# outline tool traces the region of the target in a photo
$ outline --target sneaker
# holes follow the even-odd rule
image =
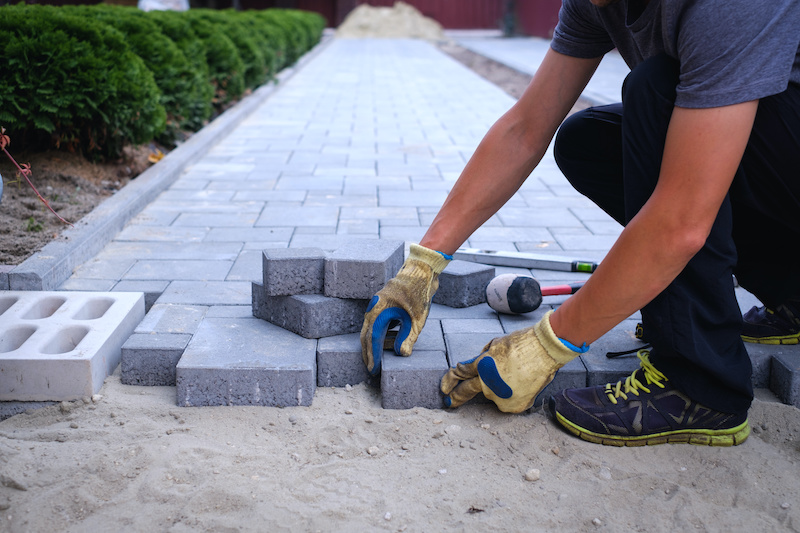
[[[730,446],[744,443],[750,432],[746,412],[741,414],[729,414],[716,411],[696,402],[672,386],[667,378],[649,362],[649,351],[641,350],[638,355],[641,367],[624,380],[613,384],[577,389],[567,389],[550,398],[549,407],[555,419],[570,432],[584,440],[605,445],[622,446],[638,446],[668,443],[685,443],[714,446]]]
[[[780,305],[773,310],[766,307],[753,307],[743,315],[744,322],[741,336],[744,341],[753,343],[777,345],[786,344],[798,344],[800,340],[800,320],[799,315],[795,313],[792,305]]]

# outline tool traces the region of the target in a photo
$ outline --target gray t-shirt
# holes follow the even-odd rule
[[[555,51],[571,56],[585,58],[599,57],[616,47],[631,69],[647,58],[663,52],[680,62],[680,77],[677,90],[676,106],[692,108],[718,107],[761,98],[785,91],[789,82],[800,84],[800,0],[651,0],[638,17],[629,14],[629,4],[641,5],[640,0],[624,0],[606,7],[596,7],[587,0],[564,0],[551,46]]]

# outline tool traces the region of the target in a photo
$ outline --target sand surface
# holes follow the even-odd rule
[[[318,389],[312,407],[278,408],[250,407],[176,408],[174,387],[137,387],[122,385],[117,374],[107,379],[99,397],[35,410],[0,422],[0,532],[146,531],[554,531],[799,531],[800,523],[800,409],[758,399],[750,412],[754,434],[739,448],[716,448],[676,445],[621,449],[586,443],[563,432],[541,410],[513,416],[500,413],[492,404],[468,405],[453,411],[418,409],[395,411],[380,408],[380,391],[363,384],[347,389]]]

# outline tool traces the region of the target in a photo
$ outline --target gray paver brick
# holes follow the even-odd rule
[[[159,280],[124,280],[115,284],[111,290],[114,292],[140,292],[144,293],[145,301],[145,312],[148,313],[156,301],[169,285],[169,281]]]
[[[277,248],[264,250],[262,258],[263,283],[267,296],[283,296],[305,294],[321,294],[324,289],[325,261],[325,252],[318,248]]]
[[[746,343],[744,344],[750,358],[752,366],[752,379],[753,387],[758,388],[769,388],[773,356],[784,351],[787,347],[766,345],[758,344]]]
[[[136,333],[131,335],[122,347],[121,362],[121,382],[128,385],[151,386],[171,386],[176,384],[176,367],[193,335],[187,334],[157,333],[152,334],[144,333]]]
[[[359,239],[348,243],[329,254],[325,260],[324,293],[328,297],[365,299],[369,299],[385,285],[387,281],[396,275],[403,263],[404,245],[403,241],[396,241],[372,239]]]
[[[448,370],[447,359],[444,351],[419,351],[415,350],[410,357],[402,357],[389,352],[382,357],[381,382],[382,407],[386,409],[406,409],[417,407],[436,409],[443,408],[443,396],[438,388],[442,377]]]
[[[614,358],[606,357],[607,352],[614,352],[644,348],[645,344],[634,336],[636,320],[625,320],[592,344],[590,351],[580,356],[584,363],[588,372],[587,386],[603,385],[610,382],[615,382],[628,376],[635,370],[640,368],[639,360],[634,353]]]
[[[495,267],[459,260],[452,260],[439,276],[439,287],[433,298],[432,302],[456,308],[468,307],[486,302],[485,288],[495,275]]]
[[[316,386],[316,340],[309,340],[261,320],[250,318],[238,319],[205,319],[187,347],[177,367],[176,383],[178,406],[242,405],[285,406],[311,405]]]
[[[548,400],[552,395],[557,393],[562,390],[572,388],[582,388],[587,386],[587,370],[583,362],[580,357],[577,357],[565,365],[558,371],[551,382],[539,393],[534,402],[534,407],[540,406]]]
[[[359,333],[352,334],[333,336],[319,339],[317,349],[317,385],[321,387],[343,387],[349,384],[353,385],[371,380],[363,360]]]
[[[796,346],[782,347],[777,351],[772,359],[770,383],[770,389],[785,403],[800,407],[800,347]]]
[[[252,283],[252,300],[253,316],[267,321],[309,339],[315,339],[361,331],[368,300],[335,298],[317,295],[270,296],[266,294],[262,284]]]
[[[155,304],[135,329],[135,333],[149,334],[151,333],[194,334],[209,308],[205,306],[196,306],[172,304]]]

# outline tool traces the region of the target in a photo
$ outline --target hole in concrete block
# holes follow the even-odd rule
[[[43,347],[42,352],[49,354],[57,354],[70,352],[75,349],[88,332],[88,328],[73,326],[64,329],[60,331]]]
[[[15,297],[0,297],[0,316],[4,313],[19,300]]]
[[[88,301],[84,304],[79,311],[72,317],[77,320],[91,320],[99,318],[103,316],[113,304],[114,300],[110,298],[99,298]]]
[[[65,298],[53,296],[44,298],[35,302],[22,318],[25,319],[39,319],[46,318],[52,315],[63,305],[66,300]]]
[[[0,353],[5,353],[14,351],[21,347],[25,342],[36,330],[36,328],[31,326],[21,326],[12,328],[5,332],[3,334],[0,338]]]

